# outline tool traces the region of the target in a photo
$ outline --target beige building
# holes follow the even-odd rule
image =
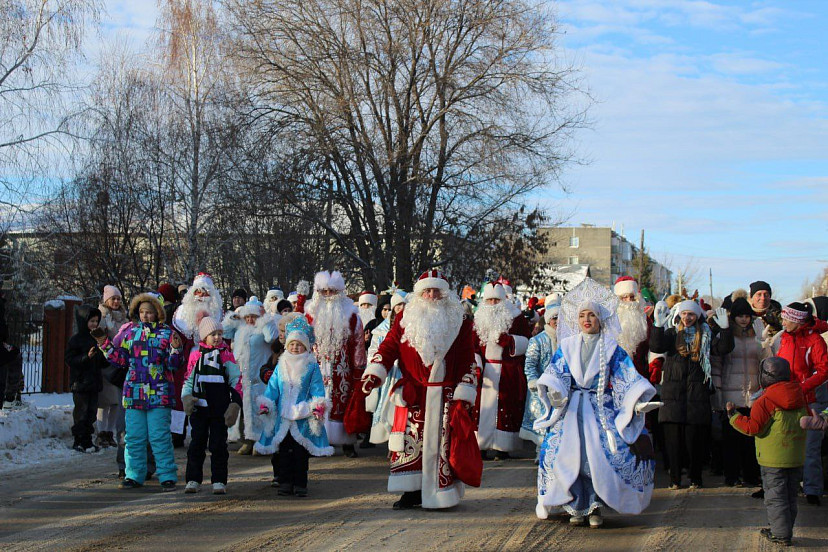
[[[614,283],[618,277],[637,273],[632,262],[639,249],[622,235],[607,227],[600,227],[584,224],[580,226],[545,228],[539,231],[548,236],[548,251],[540,260],[556,266],[565,265],[588,265],[591,277],[597,281],[608,286]],[[670,292],[672,272],[661,264],[651,259],[652,278],[656,289],[652,290],[658,297]]]

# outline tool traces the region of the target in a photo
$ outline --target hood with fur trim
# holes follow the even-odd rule
[[[166,313],[160,301],[154,295],[147,293],[140,293],[131,300],[129,310],[129,315],[131,319],[138,320],[138,311],[141,304],[145,302],[152,304],[156,311],[157,317],[157,323],[166,323]]]

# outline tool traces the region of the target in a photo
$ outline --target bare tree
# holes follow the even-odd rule
[[[30,210],[44,195],[42,189],[35,189],[34,184],[42,180],[48,170],[55,171],[56,157],[69,146],[67,139],[74,137],[76,120],[82,109],[73,104],[78,85],[73,72],[76,62],[82,57],[81,46],[89,25],[98,21],[102,2],[98,0],[0,0],[0,191],[0,202],[6,219],[22,210]]]
[[[262,0],[255,2],[224,0],[232,21],[240,67],[260,105],[255,116],[273,118],[292,139],[286,149],[275,153],[284,163],[296,166],[286,197],[304,219],[324,229],[348,263],[358,267],[367,287],[385,286],[395,279],[407,287],[421,269],[447,263],[455,255],[446,245],[478,232],[504,209],[514,210],[525,195],[552,182],[571,155],[567,147],[570,131],[584,122],[583,111],[567,102],[573,89],[573,70],[556,64],[556,24],[548,8],[522,0]]]

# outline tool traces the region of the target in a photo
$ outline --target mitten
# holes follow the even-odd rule
[[[192,395],[184,395],[182,397],[183,409],[186,415],[192,415],[194,411],[197,402],[197,398]]]
[[[362,392],[366,395],[370,394],[372,390],[381,385],[381,380],[376,376],[368,374],[362,377]]]
[[[514,338],[509,334],[504,333],[498,338],[497,344],[504,349],[510,349],[514,342]]]
[[[228,406],[224,414],[225,426],[229,427],[233,426],[236,422],[238,418],[240,411],[240,407],[236,402],[231,402]]]
[[[630,450],[636,457],[636,465],[637,467],[640,461],[645,461],[654,459],[654,449],[651,441],[648,435],[642,433],[635,442],[629,446]]]

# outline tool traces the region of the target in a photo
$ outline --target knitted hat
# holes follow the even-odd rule
[[[800,302],[793,302],[782,308],[782,312],[781,316],[783,320],[803,324],[808,322],[811,320],[812,314],[811,306],[812,305]]]
[[[378,299],[377,295],[369,291],[364,291],[359,295],[358,302],[358,306],[366,303],[370,304],[375,307],[377,306]]]
[[[677,313],[680,314],[688,311],[694,313],[697,317],[701,317],[703,313],[701,306],[696,302],[692,300],[688,299],[681,302],[678,306]]]
[[[619,297],[629,294],[637,296],[639,292],[638,285],[634,278],[627,276],[622,276],[617,279],[614,286],[614,294]]]
[[[743,316],[745,315],[754,316],[754,312],[749,302],[744,298],[741,297],[734,300],[731,307],[730,312],[731,317]]]
[[[178,298],[178,292],[172,284],[168,283],[164,283],[159,286],[158,291],[164,298],[165,303],[175,303]]]
[[[305,346],[306,350],[310,350],[315,341],[313,328],[308,323],[306,318],[302,317],[297,317],[296,319],[288,323],[285,327],[285,347],[292,341],[299,341]]]
[[[209,315],[206,311],[202,311],[197,314],[196,318],[198,323],[199,340],[204,341],[211,333],[223,330],[221,323],[217,320]]]
[[[428,270],[421,275],[415,284],[413,292],[419,295],[426,289],[438,289],[445,294],[449,291],[449,285],[444,275],[439,270]]]
[[[277,312],[281,313],[282,311],[286,309],[290,309],[292,311],[293,307],[293,303],[290,301],[286,299],[281,299],[277,304]]]
[[[248,296],[248,294],[246,290],[242,288],[237,288],[233,293],[231,297],[231,299],[236,297],[240,297],[246,300],[247,300]]]
[[[504,286],[498,283],[492,283],[490,282],[485,285],[483,292],[483,300],[492,299],[498,299],[502,301],[507,298],[507,294]]]
[[[758,291],[767,291],[769,295],[772,295],[772,291],[771,286],[767,282],[763,281],[756,281],[750,284],[750,295],[751,299]]]
[[[102,302],[105,303],[112,297],[122,297],[121,293],[117,287],[110,285],[106,285],[103,290]]]

